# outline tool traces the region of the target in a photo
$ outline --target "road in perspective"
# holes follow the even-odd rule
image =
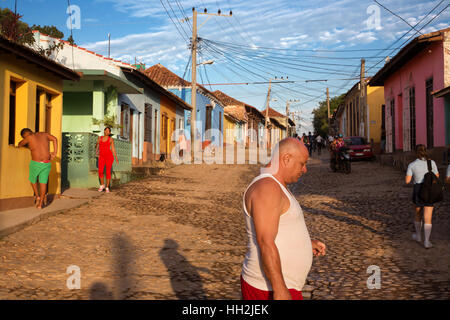
[[[0,240],[1,260],[0,299],[241,299],[239,278],[246,249],[246,239],[242,208],[242,194],[248,184],[260,171],[257,165],[203,165],[174,165],[159,175],[127,184],[80,207],[48,218]],[[405,187],[403,173],[375,162],[353,162],[351,175],[330,172],[327,153],[320,158],[314,157],[309,160],[307,173],[291,189],[303,208],[306,222],[312,238],[319,239],[327,245],[327,255],[314,259],[304,292],[305,299],[449,299],[450,247],[447,239],[450,230],[449,199],[438,205],[434,216],[432,237],[434,248],[428,250],[411,239],[413,211],[410,201],[411,187]],[[79,266],[81,276],[81,290],[69,290],[66,284],[69,275],[65,272],[70,265]],[[367,269],[371,266],[379,266],[381,280],[381,289],[368,289],[367,282],[373,272]]]

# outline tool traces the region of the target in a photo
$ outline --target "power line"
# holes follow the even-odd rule
[[[175,20],[176,22],[173,21],[173,22],[178,24],[186,36],[187,39],[189,39],[189,35],[188,34],[185,30],[183,24],[182,26],[181,22],[179,22],[180,20],[173,9],[173,8],[169,0],[166,0],[175,18]]]
[[[182,32],[180,30],[177,25],[172,18],[172,17],[166,7],[163,2],[163,0],[160,0],[161,3],[168,16],[177,30],[181,37],[187,42],[189,42],[189,36],[187,36],[183,28],[183,31],[187,37],[183,36]]]
[[[445,0],[442,0],[434,7],[418,22],[414,25],[414,28],[424,21],[432,12],[442,4]],[[414,29],[412,28],[406,32],[399,38],[390,45],[389,47],[391,47],[397,43],[402,39],[410,32]],[[384,56],[383,59],[382,59],[372,66],[366,69],[367,72],[374,68],[386,59],[385,58]],[[398,49],[396,48],[397,49],[392,49],[392,51],[387,55],[389,56],[390,55]],[[447,5],[441,12],[442,12],[449,6]],[[426,24],[428,24],[433,20],[431,20]],[[409,41],[410,37],[406,42]],[[422,28],[420,30],[424,28],[422,26]],[[438,16],[440,14],[439,12]]]
[[[388,8],[382,4],[377,1],[378,0],[372,0],[376,3],[383,8],[389,12],[393,15],[397,17],[403,21],[409,26],[413,29],[416,30],[415,27],[410,24],[410,23],[400,16],[392,11]]]
[[[379,49],[375,48],[367,49],[296,49],[288,48],[290,49],[282,48],[269,47],[259,46],[248,46],[246,47],[252,50],[260,50],[258,49],[267,50],[283,51],[302,52],[328,52],[332,53],[337,52],[360,52],[381,51],[386,51],[391,49],[392,48],[387,48]],[[212,41],[220,44],[227,45],[231,46],[242,47],[242,45],[221,41]]]

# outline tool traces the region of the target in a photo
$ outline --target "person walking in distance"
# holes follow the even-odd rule
[[[411,237],[418,242],[422,241],[421,233],[422,225],[422,219],[424,222],[424,237],[425,235],[424,244],[425,248],[431,248],[430,236],[432,227],[432,215],[434,207],[433,204],[424,203],[420,198],[420,192],[424,177],[428,170],[427,160],[430,160],[427,153],[425,145],[420,144],[416,146],[416,151],[417,159],[409,164],[407,169],[405,181],[408,185],[412,180],[414,181],[413,194],[413,202],[415,206],[415,232]],[[432,172],[439,178],[439,173],[435,162],[431,159]]]
[[[324,140],[320,135],[317,135],[316,139],[315,139],[317,146],[318,152],[318,156],[322,155],[321,154],[322,144]]]
[[[248,242],[248,249],[243,264],[241,276],[241,292],[244,300],[303,300],[301,291],[312,264],[313,256],[325,255],[325,244],[316,240],[311,240],[304,220],[302,208],[296,199],[287,188],[288,184],[295,183],[307,171],[306,166],[309,156],[305,145],[296,138],[285,138],[276,145],[272,158],[268,166],[262,170],[267,171],[254,179],[243,194],[243,206]]]
[[[96,145],[96,149],[99,156],[98,165],[100,182],[101,184],[98,190],[101,193],[104,189],[108,194],[110,191],[110,186],[112,166],[115,158],[117,163],[119,163],[114,145],[114,141],[111,137],[111,128],[107,127],[104,130],[104,136],[99,137]],[[106,166],[106,188],[105,190],[104,177],[104,172]]]
[[[39,132],[33,133],[33,131],[28,128],[21,129],[21,135],[23,140],[18,143],[18,148],[27,146],[30,150],[32,159],[29,166],[29,180],[33,188],[36,206],[38,209],[42,209],[44,205],[47,205],[47,185],[49,176],[51,169],[51,161],[56,157],[58,146],[57,138],[54,136],[45,132]],[[50,152],[50,141],[53,145],[53,152]],[[39,191],[38,188],[38,182],[39,180]]]

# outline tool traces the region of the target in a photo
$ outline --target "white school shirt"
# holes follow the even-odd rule
[[[406,175],[408,176],[412,176],[415,184],[418,184],[423,183],[424,177],[424,176],[428,171],[427,160],[423,159],[417,159],[409,164],[408,166]],[[431,160],[431,164],[432,170],[433,173],[437,174],[439,173],[436,164],[433,160]]]

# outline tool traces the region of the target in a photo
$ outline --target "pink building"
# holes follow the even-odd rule
[[[387,153],[413,151],[417,144],[425,144],[429,150],[438,148],[440,152],[446,145],[450,145],[450,106],[447,98],[439,98],[432,94],[450,86],[450,28],[442,30],[417,37],[407,45],[381,69],[377,73],[370,81],[370,86],[384,86],[385,103],[382,112],[385,116],[384,127]]]

